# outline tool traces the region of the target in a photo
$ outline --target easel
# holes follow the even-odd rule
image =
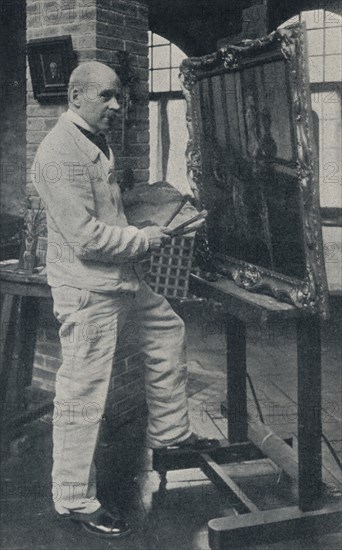
[[[324,502],[324,485],[322,480],[321,427],[321,360],[320,321],[318,315],[310,315],[267,296],[253,294],[239,288],[231,281],[223,279],[218,282],[208,282],[196,276],[192,276],[192,291],[199,296],[209,298],[222,303],[225,313],[227,341],[227,403],[223,405],[228,417],[228,441],[223,441],[220,449],[207,453],[190,453],[174,449],[154,451],[153,466],[160,474],[165,485],[166,470],[199,467],[210,480],[224,488],[234,499],[234,507],[240,515],[236,517],[223,517],[209,521],[209,545],[214,550],[219,550],[254,544],[274,543],[284,539],[289,539],[316,533],[320,535],[339,530],[342,524],[342,504]],[[249,422],[247,407],[246,325],[251,322],[260,324],[290,321],[297,322],[298,416],[298,455],[263,423]],[[223,470],[220,465],[269,457],[298,484],[298,505],[275,510],[261,511]]]

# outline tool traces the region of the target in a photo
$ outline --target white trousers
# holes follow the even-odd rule
[[[149,446],[156,448],[174,444],[186,439],[191,432],[188,414],[186,391],[186,364],[184,338],[184,324],[164,298],[154,293],[145,283],[141,283],[139,290],[135,293],[129,292],[101,293],[65,286],[52,288],[55,315],[61,323],[60,334],[63,362],[57,373],[53,433],[53,497],[57,513],[64,514],[73,511],[90,513],[99,508],[100,504],[96,497],[96,473],[94,457],[101,419],[101,414],[94,423],[94,410],[104,410],[111,376],[117,338],[130,311],[130,321],[134,323],[135,332],[145,359],[145,377],[146,395],[149,412],[147,436]]]

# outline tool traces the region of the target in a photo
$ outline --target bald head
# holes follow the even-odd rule
[[[80,115],[92,128],[94,132],[108,129],[113,121],[115,113],[120,110],[121,94],[121,85],[120,80],[115,71],[105,64],[95,61],[82,63],[71,73],[69,83],[69,108]]]
[[[102,63],[95,61],[81,63],[72,73],[69,80],[69,92],[76,86],[82,88],[82,89],[90,84],[96,84],[106,78],[109,80],[114,78],[114,77],[118,78],[114,70],[108,66]]]

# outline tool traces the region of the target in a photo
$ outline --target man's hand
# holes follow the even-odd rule
[[[154,225],[150,225],[142,229],[147,236],[149,241],[149,248],[152,250],[161,248],[161,246],[171,238],[169,234],[171,232],[170,228]]]

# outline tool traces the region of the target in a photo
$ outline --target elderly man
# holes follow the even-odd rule
[[[162,245],[169,237],[167,227],[150,226],[140,229],[128,224],[123,210],[119,188],[115,180],[113,154],[101,133],[109,129],[120,110],[121,88],[119,78],[110,67],[97,62],[79,64],[71,76],[69,86],[69,107],[40,145],[35,159],[34,170],[37,175],[34,183],[46,207],[48,231],[48,248],[47,271],[54,302],[54,314],[61,323],[60,334],[63,362],[57,374],[55,399],[56,415],[53,431],[53,494],[56,511],[62,517],[78,521],[89,531],[109,537],[123,536],[129,532],[129,527],[117,511],[110,513],[101,507],[96,495],[96,476],[94,457],[100,422],[90,423],[84,412],[91,403],[104,410],[118,335],[130,310],[136,323],[136,334],[145,358],[146,395],[149,411],[147,439],[150,447],[159,448],[174,445],[196,447],[201,441],[190,429],[185,385],[186,373],[183,323],[164,298],[156,294],[137,276],[135,265],[149,250]]]

